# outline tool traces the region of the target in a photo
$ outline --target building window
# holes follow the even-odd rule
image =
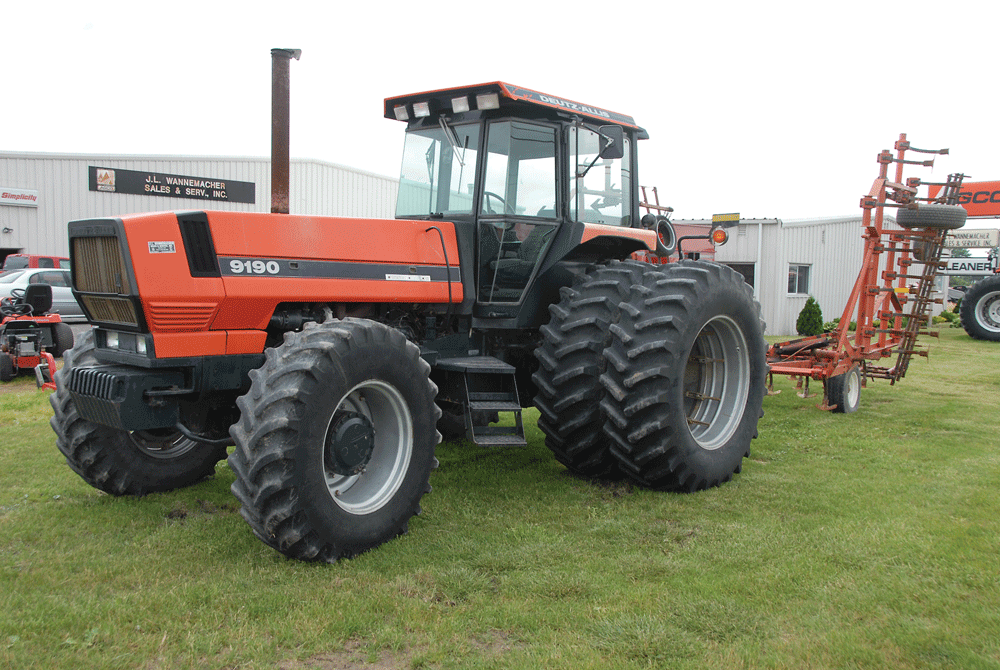
[[[754,287],[755,277],[755,263],[723,263],[742,275],[744,280],[750,287]],[[741,230],[745,227],[741,226]]]
[[[809,294],[810,284],[809,286],[810,270],[810,265],[802,265],[790,264],[788,275],[788,294],[795,294],[805,295]]]

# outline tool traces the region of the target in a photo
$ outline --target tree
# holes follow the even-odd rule
[[[807,336],[818,335],[823,332],[823,321],[821,309],[817,301],[810,295],[796,320],[796,330],[799,335]]]

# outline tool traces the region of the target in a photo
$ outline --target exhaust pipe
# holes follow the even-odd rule
[[[301,49],[284,49],[276,48],[271,50],[272,62],[272,122],[271,171],[271,213],[289,214],[290,157],[289,152],[290,106],[290,69],[289,64],[291,58],[300,59]]]

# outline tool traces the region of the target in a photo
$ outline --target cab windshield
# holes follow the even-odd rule
[[[479,123],[452,125],[442,123],[439,127],[425,128],[407,132],[404,145],[396,212],[398,218],[436,216],[449,218],[460,215],[471,215],[473,211],[477,158],[481,131]]]

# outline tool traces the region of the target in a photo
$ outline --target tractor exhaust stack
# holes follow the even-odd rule
[[[286,49],[276,48],[271,50],[272,62],[272,115],[271,176],[271,213],[289,214],[289,192],[290,170],[289,139],[290,117],[290,83],[289,64],[291,58],[300,59],[301,49]]]

